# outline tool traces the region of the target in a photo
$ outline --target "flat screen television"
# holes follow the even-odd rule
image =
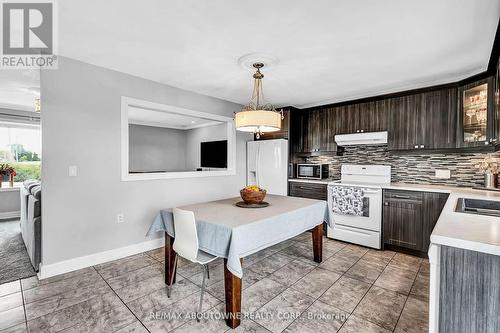
[[[227,140],[223,140],[219,141],[201,142],[201,168],[227,168]]]

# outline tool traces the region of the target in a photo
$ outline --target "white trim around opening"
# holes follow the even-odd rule
[[[122,181],[152,180],[159,179],[189,178],[234,175],[236,174],[236,134],[234,126],[233,119],[229,117],[198,111],[169,105],[152,102],[124,96],[121,96],[121,177]],[[130,106],[166,112],[212,120],[226,123],[228,147],[228,167],[224,170],[196,171],[141,173],[137,174],[129,172],[129,128],[128,109]]]

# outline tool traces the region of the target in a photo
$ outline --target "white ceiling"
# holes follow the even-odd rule
[[[239,103],[247,103],[252,89],[251,72],[239,66],[236,60],[247,53],[260,52],[278,58],[280,62],[269,70],[264,69],[264,91],[268,100],[279,105],[310,106],[455,81],[486,69],[489,58],[500,13],[500,0],[378,0],[333,1],[329,0],[300,1],[296,0],[255,1],[205,0],[152,0],[134,1],[112,0],[59,0],[59,51],[61,55],[142,77],[170,85]]]
[[[187,130],[196,128],[222,124],[222,122],[197,117],[187,116],[180,114],[156,110],[146,109],[137,107],[129,106],[128,111],[128,119],[130,124],[170,128],[176,129]]]
[[[30,111],[34,111],[34,100],[40,96],[40,74],[39,70],[16,70],[11,69],[7,70],[0,70],[0,108],[7,108],[17,110]]]

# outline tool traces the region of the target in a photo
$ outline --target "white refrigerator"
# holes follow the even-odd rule
[[[283,195],[287,196],[288,180],[288,141],[284,139],[252,141],[247,142],[247,185],[257,185],[266,190],[268,194]]]

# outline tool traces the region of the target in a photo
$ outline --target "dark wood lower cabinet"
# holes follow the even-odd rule
[[[314,199],[323,200],[327,200],[327,184],[312,183],[304,182],[298,182],[294,181],[289,183],[289,196],[309,198]]]
[[[398,192],[389,192],[384,199],[383,215],[384,229],[383,227],[384,243],[403,247],[414,250],[421,250],[422,246],[419,235],[419,229],[421,229],[423,205],[423,193],[416,193],[417,195],[413,196]]]
[[[430,236],[440,214],[448,197],[449,194],[425,192],[394,190],[384,190],[383,211],[383,236],[384,244],[392,245],[403,248],[423,253],[427,252],[430,242]]]
[[[422,232],[423,242],[423,248],[425,252],[427,252],[430,244],[430,236],[449,196],[449,194],[441,193],[425,192],[424,195],[423,218],[422,222],[423,222]]]

